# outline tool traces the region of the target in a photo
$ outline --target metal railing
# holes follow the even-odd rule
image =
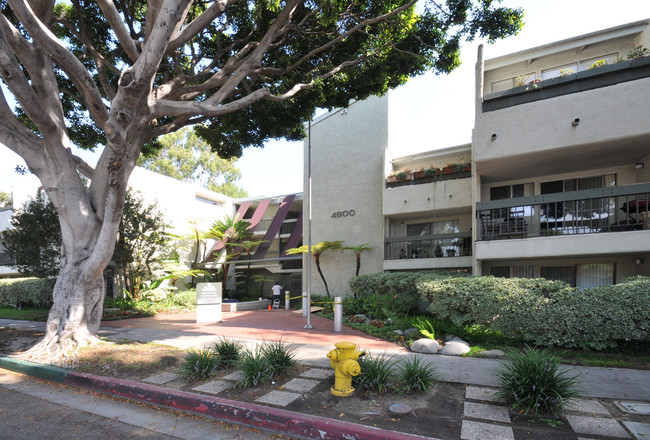
[[[603,233],[650,229],[649,205],[650,201],[650,183],[551,194],[477,203],[478,240],[490,240],[547,236]]]
[[[387,260],[421,258],[433,258],[465,256],[471,255],[471,233],[458,233],[454,234],[444,234],[421,236],[391,237],[385,239],[384,259]]]
[[[280,230],[280,234],[291,234],[295,228],[297,223],[297,219],[287,219],[282,223]],[[261,219],[255,228],[255,232],[267,231],[271,224],[274,218]]]

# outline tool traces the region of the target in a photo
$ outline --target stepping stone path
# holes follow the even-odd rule
[[[515,435],[512,428],[508,410],[503,401],[495,397],[496,389],[492,388],[475,386],[467,386],[465,396],[464,411],[461,432],[461,440],[519,440]],[[602,403],[595,399],[577,399],[570,402],[567,406],[566,420],[577,435],[579,440],[590,440],[598,438],[643,439],[650,439],[650,424],[630,421],[623,421],[619,423]],[[647,403],[640,403],[618,401],[614,402],[619,409],[630,414],[639,414],[639,410],[646,410]]]
[[[514,433],[508,409],[504,401],[495,397],[496,389],[471,385],[466,387],[460,440],[520,440]],[[566,419],[579,440],[591,440],[600,438],[623,439],[650,439],[650,423],[626,420],[619,422],[602,403],[595,399],[575,399],[567,405]],[[278,384],[279,390],[272,391],[258,398],[256,402],[283,407],[288,405],[315,387],[323,380],[330,380],[334,373],[332,369],[312,368],[301,374],[299,378],[294,378],[283,384]],[[243,377],[242,372],[238,371],[217,380],[207,382],[192,389],[199,392],[216,395],[233,386]],[[639,417],[649,415],[650,405],[646,402],[615,401],[614,405],[622,412]],[[144,382],[161,385],[181,378],[177,373],[163,373],[144,379]],[[402,410],[401,405],[393,405],[396,410]]]

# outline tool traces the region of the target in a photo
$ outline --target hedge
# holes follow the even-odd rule
[[[9,306],[16,306],[20,304],[33,307],[50,307],[52,304],[53,290],[56,279],[26,278],[16,278],[12,279],[0,279],[0,303]]]
[[[356,300],[347,300],[348,308],[355,307],[359,313],[370,313],[373,318],[382,318],[394,315],[408,316],[417,312],[422,302],[421,296],[417,288],[417,281],[425,275],[432,279],[465,276],[459,273],[444,271],[431,271],[429,272],[415,272],[411,273],[403,272],[362,275],[353,278],[348,282]]]
[[[573,288],[562,282],[537,279],[478,277],[449,279],[429,278],[425,277],[418,279],[416,287],[421,296],[429,302],[428,312],[440,319],[448,319],[459,325],[480,324],[501,332],[506,336],[523,338],[526,342],[537,345],[598,350],[615,346],[622,341],[637,341],[646,342],[650,340],[650,277],[634,277],[617,284],[588,289]]]
[[[639,276],[627,279],[618,284],[586,289],[573,288],[563,282],[538,279],[479,277],[465,276],[451,272],[432,271],[409,273],[383,273],[354,277],[349,284],[357,300],[346,299],[348,310],[358,311],[365,308],[380,318],[393,314],[404,316],[416,312],[419,304],[427,304],[427,312],[438,319],[450,321],[459,326],[478,324],[502,333],[506,337],[520,338],[529,344],[598,350],[616,346],[623,341],[650,342],[650,277]]]

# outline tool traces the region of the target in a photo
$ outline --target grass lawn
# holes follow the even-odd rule
[[[49,308],[24,308],[20,310],[16,308],[0,307],[0,319],[13,319],[18,320],[41,321],[45,322],[47,319],[49,311]]]

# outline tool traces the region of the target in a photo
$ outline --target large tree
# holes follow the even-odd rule
[[[139,156],[138,165],[155,172],[186,182],[196,183],[205,188],[232,197],[247,197],[248,193],[242,188],[237,186],[237,182],[241,177],[241,173],[235,164],[236,158],[224,159],[213,153],[209,145],[197,136],[191,128],[186,127],[178,131],[162,136],[159,140],[162,148],[152,154]]]
[[[240,155],[245,146],[260,146],[269,138],[302,139],[304,125],[316,107],[346,106],[352,99],[363,99],[404,83],[409,77],[430,70],[448,72],[459,64],[460,40],[478,35],[490,41],[519,31],[523,12],[495,6],[496,0],[428,0],[416,9],[416,0],[272,0],[7,0],[0,3],[0,76],[6,88],[0,89],[0,142],[21,156],[41,181],[60,217],[63,248],[59,274],[44,339],[30,352],[33,358],[43,353],[50,360],[63,357],[70,349],[96,341],[105,290],[102,273],[111,258],[123,208],[127,181],[142,151],[161,147],[156,138],[190,125],[223,158]],[[72,146],[103,149],[94,168],[72,153]],[[90,177],[91,185],[86,189],[77,171]],[[17,103],[13,110],[6,89]]]

